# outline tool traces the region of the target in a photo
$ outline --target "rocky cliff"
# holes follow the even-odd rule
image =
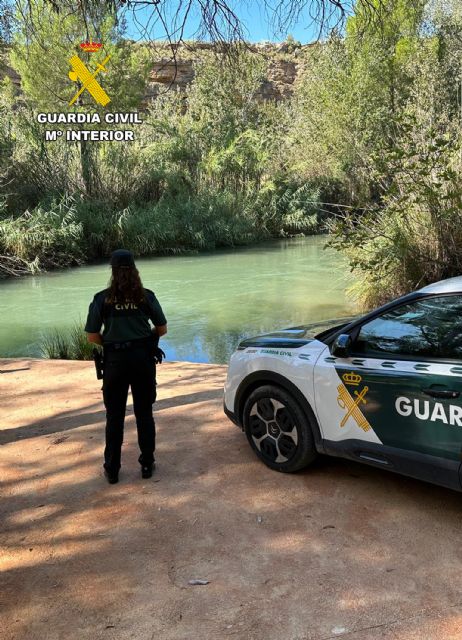
[[[262,100],[281,100],[290,96],[301,66],[304,51],[312,45],[294,45],[290,43],[273,44],[269,43],[249,45],[249,49],[253,54],[267,57],[269,59],[268,74],[260,87],[259,96]],[[175,56],[168,56],[160,54],[159,60],[154,63],[149,79],[146,96],[146,100],[154,99],[159,93],[167,88],[183,91],[194,80],[194,62],[200,57],[201,51],[213,49],[213,45],[204,43],[183,44],[175,50]]]

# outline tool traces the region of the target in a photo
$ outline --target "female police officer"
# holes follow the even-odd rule
[[[96,294],[90,306],[85,329],[89,341],[103,346],[104,355],[103,396],[106,409],[106,445],[104,453],[104,473],[110,484],[118,482],[128,388],[131,387],[140,451],[139,461],[141,465],[143,478],[151,478],[154,465],[155,427],[152,410],[152,405],[155,400],[155,366],[153,353],[156,340],[167,332],[166,320],[161,307],[153,292],[143,288],[131,251],[121,249],[113,252],[111,258],[112,276],[108,288]],[[149,320],[154,326],[153,330],[150,325]]]

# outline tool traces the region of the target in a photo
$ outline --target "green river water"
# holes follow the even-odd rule
[[[354,308],[347,298],[345,290],[352,280],[341,256],[331,250],[323,250],[325,236],[275,241],[250,247],[189,256],[145,258],[136,260],[144,285],[154,290],[161,303],[168,321],[168,335],[161,341],[168,359],[198,362],[225,363],[241,338],[276,329],[354,314]],[[89,303],[95,292],[105,288],[110,274],[107,263],[19,279],[6,280],[0,284],[0,357],[41,356],[40,344],[44,334],[56,328],[64,329],[80,319],[84,323]]]

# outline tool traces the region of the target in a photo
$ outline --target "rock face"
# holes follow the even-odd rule
[[[159,93],[169,89],[184,91],[194,78],[193,59],[187,60],[172,60],[167,58],[163,58],[154,64],[148,80],[147,90],[144,99],[147,102],[156,98]]]
[[[300,55],[304,49],[313,46],[309,45],[300,46],[291,51],[287,43],[274,44],[270,43],[250,45],[249,50],[255,54],[264,55],[270,58],[267,78],[262,83],[258,96],[261,100],[282,100],[291,96],[300,68]],[[190,45],[182,45],[175,48],[175,58],[162,56],[154,65],[151,72],[145,97],[146,103],[155,98],[162,92],[169,89],[184,91],[194,78],[194,62],[199,58],[201,50],[212,50],[213,46],[204,42]]]
[[[20,87],[20,78],[16,71],[7,65],[3,73],[0,70],[1,78],[2,79],[6,76],[8,76],[11,80],[15,86]]]
[[[260,91],[260,97],[264,100],[281,100],[289,97],[292,93],[294,84],[298,74],[298,65],[296,61],[279,60],[275,60],[270,63],[268,71],[268,78],[262,84]]]

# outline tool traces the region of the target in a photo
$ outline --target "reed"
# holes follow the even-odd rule
[[[292,234],[314,234],[322,228],[316,212],[316,205],[310,204],[306,210],[286,195],[281,196],[273,195],[270,201],[257,193],[239,194],[217,189],[190,196],[165,197],[154,203],[134,204],[119,210],[104,202],[67,196],[41,204],[17,217],[0,217],[0,278],[77,265],[106,257],[115,249],[124,246],[128,247],[138,256],[173,254],[255,243],[271,237],[282,237]],[[311,200],[316,203],[316,192]]]

